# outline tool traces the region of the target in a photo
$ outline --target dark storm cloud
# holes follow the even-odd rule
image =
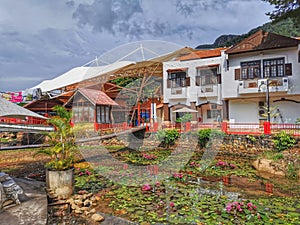
[[[186,0],[184,1],[180,0],[176,0],[176,2],[175,3],[177,12],[187,17],[188,16],[190,16],[196,13],[198,13],[204,10],[213,9],[220,9],[226,6],[226,4],[233,0],[220,0],[216,1],[210,0]]]
[[[80,66],[94,59],[104,53],[120,45],[141,40],[161,40],[181,45],[194,47],[200,44],[211,43],[221,34],[242,34],[267,21],[265,13],[273,10],[267,7],[267,3],[259,0],[146,0],[24,0],[15,2],[11,0],[0,0],[0,62],[0,91],[7,90],[16,90],[30,88],[45,79],[51,79],[75,67]]]
[[[79,25],[85,25],[92,26],[93,30],[103,32],[101,31],[106,31],[114,33],[121,30],[120,26],[125,27],[130,27],[129,20],[137,13],[142,13],[143,11],[140,5],[139,1],[133,0],[104,0],[100,1],[94,1],[91,5],[85,4],[80,4],[77,9],[73,15],[74,18],[78,19]]]

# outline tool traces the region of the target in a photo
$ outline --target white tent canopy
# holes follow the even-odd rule
[[[57,77],[51,80],[46,80],[35,86],[30,89],[35,89],[40,88],[42,92],[46,92],[59,89],[69,85],[75,84],[88,79],[102,75],[131,64],[135,63],[136,62],[128,61],[120,61],[104,66],[90,67],[86,67],[84,66],[80,67],[76,67]]]
[[[186,107],[183,107],[183,108],[173,111],[174,113],[178,112],[179,113],[196,113],[199,111],[191,109],[190,109]]]
[[[28,116],[44,119],[48,119],[47,118],[31,111],[15,104],[16,103],[12,103],[1,97],[0,98],[0,116],[11,117],[19,117],[24,118]]]

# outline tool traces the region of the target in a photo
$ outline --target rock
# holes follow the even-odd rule
[[[75,198],[74,203],[78,205],[82,205],[83,203],[83,201],[79,199],[76,199]]]
[[[87,200],[84,201],[83,205],[88,207],[92,205],[92,201],[87,199]]]
[[[72,204],[71,205],[71,209],[74,210],[78,210],[80,208],[74,203]]]
[[[80,210],[83,211],[88,211],[89,209],[89,207],[81,207]]]
[[[100,222],[104,220],[104,217],[97,213],[96,213],[92,215],[91,219],[96,222]]]
[[[89,212],[91,213],[95,213],[97,211],[95,209],[91,209]]]
[[[268,159],[256,159],[252,164],[253,167],[260,172],[263,172],[278,176],[285,176],[284,167],[284,166],[278,163],[276,163],[272,160]]]
[[[80,209],[76,209],[74,212],[77,214],[82,214],[83,213]]]

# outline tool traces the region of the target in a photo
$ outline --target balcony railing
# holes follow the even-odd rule
[[[267,79],[259,79],[257,80],[247,80],[239,81],[238,89],[238,93],[241,94],[249,94],[258,93],[260,89],[261,92],[266,92],[266,85],[262,85],[267,83]],[[272,92],[287,92],[289,87],[288,77],[280,77],[278,78],[269,78],[269,91]]]
[[[197,93],[198,97],[217,97],[218,95],[218,85],[205,85],[207,86],[203,86],[199,87]]]
[[[179,87],[175,88],[171,88],[170,93],[169,99],[170,97],[170,99],[185,98],[187,97],[187,88],[185,87]]]

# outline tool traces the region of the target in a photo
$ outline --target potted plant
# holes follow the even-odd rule
[[[51,132],[47,134],[47,143],[51,146],[41,150],[36,153],[39,154],[46,154],[51,157],[50,161],[46,163],[46,182],[47,188],[53,191],[57,196],[61,197],[66,198],[72,195],[74,190],[74,169],[73,167],[75,159],[76,154],[78,151],[75,141],[75,137],[73,131],[72,124],[71,126],[72,113],[61,106],[55,106],[54,109],[57,115],[49,119],[48,123],[55,127],[55,131]]]

